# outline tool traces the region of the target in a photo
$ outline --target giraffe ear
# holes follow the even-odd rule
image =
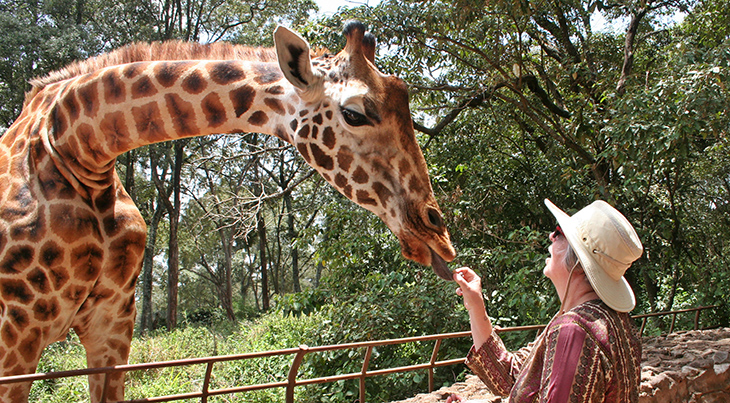
[[[310,57],[310,48],[307,42],[300,36],[296,33],[282,26],[278,26],[274,32],[274,39],[279,65],[287,80],[293,85],[299,89],[305,91],[313,86],[316,79],[313,73]]]

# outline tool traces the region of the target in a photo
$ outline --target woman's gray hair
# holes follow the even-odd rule
[[[575,252],[572,247],[568,243],[564,256],[564,263],[566,267],[567,267],[569,271],[571,267],[572,269],[576,263],[580,264],[579,260]]]

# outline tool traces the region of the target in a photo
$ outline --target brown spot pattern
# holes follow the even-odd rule
[[[317,166],[329,171],[334,168],[334,161],[332,157],[323,152],[321,148],[313,142],[310,146],[312,155],[313,156]]]
[[[11,320],[15,327],[18,331],[23,332],[29,324],[29,319],[28,315],[25,310],[17,307],[10,307],[8,310],[8,316]]]
[[[143,76],[139,80],[132,84],[132,99],[137,99],[154,95],[159,91],[152,82],[149,77]]]
[[[252,125],[257,126],[261,126],[267,123],[269,119],[265,112],[259,111],[255,111],[257,112],[252,113],[248,120],[248,122]]]
[[[248,111],[253,103],[255,95],[255,90],[251,86],[245,85],[230,92],[229,97],[233,104],[234,110],[236,117],[240,117],[244,113]]]
[[[373,189],[378,197],[380,204],[384,206],[388,204],[389,199],[393,196],[393,194],[390,189],[387,188],[383,183],[379,182],[373,182]]]
[[[20,342],[18,350],[21,355],[25,360],[27,362],[35,362],[38,358],[43,347],[41,344],[42,337],[41,336],[41,330],[38,328],[32,328],[27,336]]]
[[[53,138],[57,139],[61,138],[66,131],[68,127],[67,123],[66,118],[60,110],[60,106],[55,106],[51,112],[52,130]],[[25,143],[22,143],[17,146],[23,147]]]
[[[369,175],[367,173],[362,167],[358,166],[353,173],[352,179],[353,178],[354,183],[362,184],[367,183],[369,179]]]
[[[62,104],[67,112],[72,124],[76,119],[77,120],[80,114],[80,107],[76,99],[75,92],[71,91],[63,98]]]
[[[417,194],[421,194],[424,190],[423,185],[420,179],[415,176],[412,176],[409,182],[409,188],[410,192]]]
[[[411,165],[409,161],[405,158],[404,158],[399,161],[398,165],[400,173],[400,175],[402,178],[409,174],[411,171]]]
[[[17,342],[17,338],[18,334],[17,332],[9,322],[5,322],[0,330],[0,334],[4,343],[4,345],[10,347],[14,346]]]
[[[377,206],[377,201],[371,197],[368,191],[364,190],[358,190],[356,193],[356,200],[358,204],[365,205],[370,205]]]
[[[182,86],[183,90],[189,93],[194,94],[198,94],[202,92],[207,86],[207,82],[203,78],[201,74],[198,70],[193,71],[193,72],[183,79]]]
[[[135,77],[140,73],[141,69],[141,64],[139,63],[130,63],[125,66],[122,73],[125,78],[130,78],[130,79]]]
[[[231,62],[221,62],[219,63],[214,63],[210,66],[209,71],[210,78],[216,83],[223,85],[229,84],[241,80],[245,78],[245,73],[237,63]]]
[[[348,182],[347,178],[343,175],[339,173],[335,174],[335,178],[334,182],[337,187],[342,189],[343,188],[348,184]]]
[[[87,124],[82,124],[77,127],[76,133],[81,145],[84,147],[84,152],[77,155],[88,155],[95,163],[102,164],[110,159],[108,155],[104,150],[93,128]],[[75,139],[69,140],[69,145],[79,146]],[[123,125],[123,131],[126,130],[126,122],[124,119],[121,124]],[[111,127],[110,126],[109,130],[117,130]],[[111,121],[109,123],[113,125],[116,123]],[[123,144],[127,143],[126,139],[124,139]],[[81,150],[75,151],[81,153]]]
[[[217,127],[224,123],[227,120],[225,108],[222,103],[219,96],[215,93],[211,93],[204,98],[201,105],[204,115],[210,127]]]
[[[197,126],[195,119],[195,111],[193,105],[185,100],[177,94],[166,94],[165,99],[168,112],[172,119],[173,127],[176,133],[182,137],[193,136],[199,134],[200,130]]]
[[[349,172],[352,163],[354,159],[353,154],[349,148],[345,146],[340,148],[337,154],[337,159],[338,165],[344,172]]]
[[[36,267],[28,274],[27,279],[33,289],[37,292],[44,294],[50,292],[50,285],[49,280],[46,274],[40,268]]]
[[[76,306],[80,305],[85,298],[87,291],[83,286],[74,285],[70,285],[64,289],[62,296],[64,300],[73,302]]]
[[[154,73],[158,81],[162,86],[167,88],[172,87],[180,76],[190,65],[190,63],[173,62],[169,63],[161,62],[154,65]]]
[[[78,93],[80,102],[86,116],[91,118],[95,118],[99,108],[99,105],[97,91],[97,86],[96,82],[91,82],[79,88]]]
[[[344,186],[342,189],[343,194],[349,199],[353,199],[352,190],[352,186],[348,184],[349,185]]]
[[[273,98],[264,98],[264,103],[274,112],[280,115],[284,115],[285,111],[283,105],[280,100]]]
[[[302,126],[298,133],[298,136],[302,139],[306,139],[309,137],[310,131],[310,126],[307,124],[306,124]]]
[[[55,218],[49,224],[50,229],[65,242],[69,243],[88,236],[93,236],[98,239],[99,235],[98,229],[99,223],[96,217],[89,211],[71,206],[58,204],[54,204],[49,209],[50,215]]]
[[[283,74],[276,64],[272,63],[260,63],[254,64],[255,74],[256,74],[255,81],[260,84],[266,84],[281,80],[283,78]]]
[[[24,305],[28,304],[34,299],[34,295],[25,283],[24,281],[15,279],[3,279],[0,283],[0,291],[4,302],[16,301]]]
[[[312,165],[311,159],[306,143],[302,143],[300,142],[296,144],[296,147],[299,152],[308,164]]]
[[[104,252],[96,245],[92,244],[87,244],[77,247],[71,251],[71,266],[75,268],[74,273],[75,278],[84,282],[89,282],[94,281],[97,279],[101,269],[101,264]]]
[[[58,316],[60,312],[60,308],[56,297],[49,300],[45,299],[41,299],[37,300],[33,307],[33,315],[36,320],[45,322],[55,320]]]
[[[2,273],[11,274],[21,273],[30,266],[34,258],[34,252],[33,248],[27,245],[15,245],[8,249],[5,254],[5,257],[0,264],[0,270]]]
[[[326,127],[323,132],[322,141],[323,144],[330,149],[334,148],[336,144],[336,140],[334,130],[330,127]]]
[[[267,88],[265,90],[266,93],[274,95],[281,95],[284,93],[284,89],[283,87],[279,85],[275,85]]]
[[[27,240],[33,242],[39,241],[45,234],[45,214],[39,214],[29,221],[25,222],[16,222],[11,228],[11,238],[15,240]]]
[[[100,129],[105,139],[106,139],[108,148],[113,152],[120,153],[127,151],[131,148],[130,133],[124,115],[122,111],[107,113],[100,122]]]
[[[117,75],[116,71],[110,70],[105,72],[102,78],[102,81],[104,89],[104,98],[107,103],[112,104],[117,104],[123,102],[126,98],[126,92],[124,84]]]
[[[131,107],[132,115],[135,123],[135,127],[141,138],[145,138],[155,142],[162,141],[170,138],[165,130],[162,115],[158,105],[156,102],[151,102],[138,107]]]

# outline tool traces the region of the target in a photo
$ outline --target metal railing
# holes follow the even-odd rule
[[[683,313],[694,312],[694,330],[699,330],[699,317],[702,310],[718,308],[720,305],[714,305],[710,306],[706,306],[673,311],[635,315],[631,318],[638,319],[642,319],[642,324],[640,329],[640,333],[642,337],[647,323],[648,318],[653,317],[657,317],[661,316],[672,315],[672,319],[669,331],[668,333],[673,333],[676,321],[677,315]]]
[[[233,394],[273,388],[286,388],[286,403],[294,402],[294,389],[299,386],[336,382],[343,380],[359,380],[359,403],[365,403],[365,382],[368,377],[428,369],[429,392],[434,391],[434,372],[436,368],[464,363],[464,358],[437,361],[441,345],[444,340],[471,336],[469,331],[452,333],[415,337],[314,347],[303,345],[296,348],[262,352],[138,364],[123,365],[108,367],[1,377],[0,385],[14,383],[102,374],[106,378],[104,387],[106,391],[109,375],[122,372],[145,371],[155,369],[196,365],[206,365],[205,375],[200,392],[186,393],[123,401],[118,403],[164,402],[199,398],[201,403],[207,403],[209,397],[227,394]],[[275,382],[227,388],[211,389],[211,380],[214,365],[218,363],[259,358],[273,357],[284,355],[294,355],[286,381]],[[305,355],[321,352],[365,348],[361,372],[306,379],[298,379],[298,372]],[[434,346],[429,362],[401,367],[372,370],[369,367],[373,349],[377,347],[434,340]],[[699,315],[701,311],[718,307],[714,305],[674,311],[654,313],[633,316],[634,319],[642,319],[641,332],[642,336],[648,317],[673,315],[670,334],[674,329],[677,314],[695,312],[694,325],[696,331],[699,327]],[[494,328],[498,333],[544,329],[545,325],[532,325],[506,328]],[[102,403],[107,402],[105,398]]]

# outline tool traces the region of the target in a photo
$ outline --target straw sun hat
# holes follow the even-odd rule
[[[642,245],[634,228],[622,214],[606,202],[599,200],[594,202],[571,216],[562,211],[546,198],[545,204],[557,220],[570,245],[579,259],[586,275],[596,293],[606,305],[619,312],[630,312],[635,306],[635,296],[629,284],[623,276],[632,263],[640,257],[643,251]]]

